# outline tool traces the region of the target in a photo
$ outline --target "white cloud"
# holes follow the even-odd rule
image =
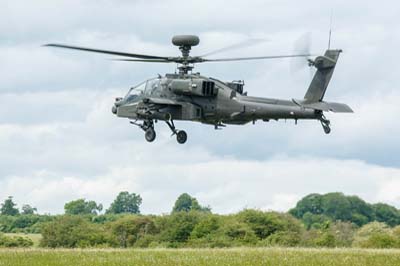
[[[359,195],[370,201],[384,201],[398,206],[399,169],[400,165],[398,158],[400,126],[396,123],[399,110],[400,93],[396,90],[399,67],[393,55],[400,43],[400,37],[392,33],[398,31],[397,2],[393,1],[387,5],[370,1],[324,3],[309,0],[294,8],[292,1],[231,1],[229,5],[220,0],[210,2],[186,1],[184,8],[181,1],[72,1],[42,1],[38,2],[14,1],[0,4],[0,115],[0,199],[13,194],[19,203],[32,203],[42,212],[61,212],[64,201],[85,197],[108,204],[121,189],[140,193],[144,197],[143,212],[168,212],[177,196],[185,191],[199,198],[201,203],[211,205],[215,211],[225,213],[248,207],[267,209],[286,210],[307,193],[338,191]],[[109,62],[107,56],[70,52],[40,47],[43,43],[60,42],[110,49],[162,55],[176,55],[179,51],[169,43],[173,34],[189,33],[201,35],[201,46],[193,49],[193,54],[202,54],[250,38],[265,38],[268,42],[222,54],[217,57],[265,55],[291,52],[294,41],[305,32],[312,31],[314,40],[313,51],[325,50],[329,21],[329,13],[334,8],[334,18],[332,46],[345,49],[326,95],[328,100],[346,102],[357,112],[349,115],[329,114],[333,128],[331,136],[325,136],[317,121],[300,122],[298,126],[284,122],[229,127],[220,132],[201,124],[177,123],[178,127],[187,129],[189,136],[187,145],[177,145],[170,137],[169,129],[161,123],[156,124],[158,137],[155,143],[148,144],[143,139],[143,132],[129,125],[126,120],[115,118],[110,111],[114,97],[123,95],[128,87],[156,74],[173,71],[175,65],[150,65]],[[290,76],[288,60],[262,62],[196,65],[196,71],[222,79],[246,79],[246,89],[252,95],[301,99],[309,83],[308,70]]]
[[[0,155],[2,163],[0,185],[0,197],[14,195],[19,203],[33,203],[43,212],[61,212],[64,202],[80,197],[93,199],[108,205],[119,191],[127,190],[139,193],[144,197],[143,211],[153,213],[168,212],[179,193],[188,192],[197,197],[204,204],[212,206],[215,211],[223,213],[236,211],[246,207],[266,209],[286,210],[307,193],[338,191],[359,195],[370,201],[382,201],[397,205],[396,190],[393,185],[399,178],[398,168],[384,167],[354,159],[336,159],[328,154],[345,154],[348,149],[359,149],[374,139],[374,146],[385,142],[375,140],[385,136],[387,131],[396,132],[390,117],[382,119],[379,115],[379,110],[385,108],[394,116],[397,112],[398,95],[394,92],[378,101],[359,102],[356,114],[335,119],[333,136],[324,136],[317,123],[304,123],[296,127],[282,123],[259,126],[230,127],[222,131],[216,131],[203,125],[192,126],[188,145],[178,145],[169,137],[170,133],[166,126],[157,123],[158,137],[155,143],[149,144],[143,140],[142,132],[128,124],[126,120],[114,117],[109,110],[113,100],[110,96],[118,91],[91,92],[86,90],[77,90],[72,93],[64,92],[21,93],[21,98],[16,97],[14,104],[27,107],[32,117],[40,117],[50,112],[47,123],[16,121],[0,125],[0,146],[3,151]],[[63,107],[62,114],[71,112],[76,118],[72,120],[57,121],[58,113],[48,111],[59,105]],[[256,147],[266,155],[251,159],[245,154]],[[327,155],[315,157],[322,149]],[[288,155],[291,149],[298,150],[294,155]],[[12,108],[5,100],[5,110]],[[262,134],[264,136],[263,145],[259,145]],[[271,145],[274,138],[279,145]],[[43,104],[43,108],[38,109],[34,106]],[[14,95],[5,94],[10,100]],[[360,131],[366,132],[360,137]],[[185,127],[188,123],[178,125]]]
[[[225,213],[234,212],[247,207],[268,210],[276,210],[285,211],[295,206],[295,202],[308,193],[318,192],[323,193],[335,191],[340,191],[351,195],[356,194],[371,202],[384,201],[398,206],[398,189],[392,186],[400,183],[400,169],[383,167],[372,165],[359,161],[322,158],[276,158],[264,161],[243,161],[218,157],[214,157],[210,160],[197,163],[175,163],[154,159],[152,164],[158,167],[152,167],[145,163],[146,158],[132,158],[129,165],[122,166],[115,164],[105,173],[87,178],[83,176],[72,176],[42,171],[25,176],[9,176],[0,182],[2,189],[0,196],[4,198],[9,195],[14,195],[18,203],[30,203],[39,207],[41,212],[62,212],[63,204],[67,201],[82,197],[99,201],[108,206],[118,192],[126,190],[141,194],[144,200],[142,209],[143,213],[160,213],[169,212],[174,202],[180,193],[187,192],[198,198],[203,205],[210,205],[217,213]],[[185,157],[191,160],[191,150],[185,152]]]

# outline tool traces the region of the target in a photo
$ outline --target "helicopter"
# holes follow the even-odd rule
[[[342,50],[327,49],[324,55],[318,56],[312,61],[310,53],[284,55],[210,59],[203,56],[190,56],[191,47],[197,46],[200,42],[199,37],[194,35],[177,35],[172,38],[172,44],[179,48],[182,56],[167,57],[88,48],[61,44],[47,44],[43,46],[69,49],[120,56],[119,61],[157,63],[175,63],[179,66],[175,72],[147,80],[129,89],[128,93],[123,97],[117,97],[110,111],[118,117],[128,118],[131,124],[137,126],[145,132],[145,138],[148,142],[152,142],[156,139],[155,122],[164,121],[176,137],[178,143],[183,145],[187,140],[187,133],[175,127],[174,121],[178,120],[199,122],[212,125],[218,130],[228,125],[242,125],[259,120],[267,122],[271,120],[290,119],[294,120],[297,125],[297,120],[316,120],[320,122],[325,133],[331,133],[330,121],[325,117],[324,112],[352,113],[352,109],[344,103],[328,102],[323,100],[325,93],[334,71],[337,61]],[[310,67],[315,67],[316,71],[303,99],[294,99],[288,100],[249,96],[244,91],[244,81],[237,81],[225,82],[211,77],[207,77],[193,71],[195,64],[209,62],[225,62],[250,60],[273,59],[300,57],[306,58]]]

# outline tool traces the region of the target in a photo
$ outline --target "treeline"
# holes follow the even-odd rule
[[[78,247],[136,247],[140,248],[153,247],[207,247],[266,246],[342,247],[400,248],[400,211],[393,207],[385,204],[369,204],[354,196],[346,196],[341,193],[315,194],[308,195],[298,202],[295,208],[286,213],[270,212],[248,209],[229,215],[212,214],[210,207],[201,206],[196,199],[185,193],[177,199],[170,214],[160,215],[140,215],[141,197],[135,193],[121,192],[107,210],[102,215],[102,205],[95,202],[80,199],[64,204],[65,214],[55,216],[34,214],[36,213],[7,215],[3,213],[5,203],[2,204],[0,219],[0,232],[38,232],[42,233],[41,246],[54,248],[61,247],[73,248]],[[2,237],[0,234],[0,247]]]
[[[307,228],[318,228],[327,221],[348,221],[360,226],[368,223],[374,221],[382,222],[392,226],[400,225],[400,211],[394,207],[384,203],[370,204],[356,196],[346,196],[342,193],[329,193],[324,195],[316,194],[311,194],[305,197],[298,202],[295,208],[291,209],[289,213],[303,221]]]

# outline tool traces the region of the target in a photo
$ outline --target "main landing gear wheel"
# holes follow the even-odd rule
[[[184,144],[187,140],[187,135],[185,131],[181,130],[177,130],[175,127],[173,120],[172,119],[169,121],[165,121],[171,130],[172,132],[172,136],[175,135],[176,135],[177,141],[179,144]]]
[[[152,128],[150,128],[146,130],[145,133],[145,138],[148,142],[152,142],[154,141],[156,137],[156,133],[154,129]]]
[[[183,144],[185,143],[187,139],[187,135],[185,131],[181,130],[179,131],[178,131],[176,135],[177,135],[177,141],[179,144]]]

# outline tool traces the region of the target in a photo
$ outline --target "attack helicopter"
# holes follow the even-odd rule
[[[212,125],[217,129],[230,125],[242,125],[259,120],[267,122],[271,120],[292,119],[296,122],[304,119],[320,121],[325,134],[331,133],[330,122],[325,116],[323,112],[330,112],[348,113],[353,112],[349,106],[343,103],[329,102],[323,100],[327,88],[342,50],[327,49],[324,55],[317,56],[313,61],[308,53],[302,54],[211,59],[202,56],[191,56],[190,52],[192,47],[201,43],[199,37],[194,35],[177,35],[172,38],[172,44],[178,47],[181,52],[181,56],[171,57],[140,54],[89,48],[59,44],[46,44],[46,46],[121,56],[118,61],[158,63],[174,63],[178,65],[176,72],[168,74],[147,80],[131,88],[125,96],[116,98],[111,112],[119,117],[128,118],[131,124],[137,126],[145,132],[145,138],[149,143],[156,139],[155,122],[164,120],[176,138],[178,143],[183,144],[187,139],[187,133],[175,127],[174,121],[179,120],[200,122],[206,124]],[[285,58],[302,57],[306,58],[310,67],[315,67],[316,71],[303,99],[295,99],[287,100],[248,96],[244,89],[244,81],[225,82],[193,72],[194,64],[209,62],[222,62]]]

